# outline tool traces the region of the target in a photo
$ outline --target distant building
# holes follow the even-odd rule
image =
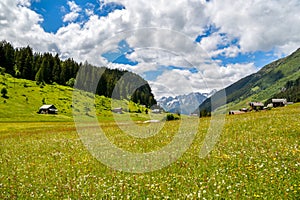
[[[247,112],[249,111],[247,108],[243,108],[238,111]]]
[[[245,111],[237,110],[231,110],[230,112],[229,110],[229,115],[243,114],[247,113]]]
[[[253,110],[263,110],[264,106],[264,104],[260,102],[250,102],[249,105]]]
[[[154,109],[153,108],[152,113],[156,114],[160,114],[161,112],[161,110],[159,109]]]
[[[39,114],[57,114],[58,110],[57,109],[54,105],[44,105],[40,107],[38,113]]]
[[[115,108],[111,111],[115,113],[122,114],[123,113],[123,109],[121,107],[119,108]]]
[[[272,99],[273,108],[274,107],[282,107],[286,105],[287,105],[287,99]]]

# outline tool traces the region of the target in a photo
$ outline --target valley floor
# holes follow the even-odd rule
[[[201,118],[198,125],[196,136],[186,152],[180,158],[170,165],[157,171],[142,173],[130,173],[113,170],[93,157],[82,143],[72,120],[58,121],[40,120],[36,122],[22,122],[6,120],[0,123],[0,199],[26,199],[30,198],[53,199],[183,199],[211,199],[215,198],[236,199],[252,199],[256,198],[271,199],[300,199],[300,104],[295,104],[287,107],[274,109],[270,111],[249,113],[242,115],[226,116],[226,122],[221,135],[216,145],[207,157],[200,159],[199,154],[204,139],[209,128],[210,118]],[[172,121],[161,124],[151,124],[150,131],[159,132],[148,139],[130,137],[122,132],[122,127],[127,127],[126,123],[118,126],[112,121],[100,122],[99,125],[106,134],[108,139],[121,149],[139,153],[155,151],[167,145],[175,138],[181,121]],[[134,124],[142,129],[150,125],[144,124]],[[189,134],[189,129],[185,129],[184,134]],[[154,127],[162,125],[161,130]],[[91,127],[88,123],[86,127]],[[185,142],[184,137],[181,142]]]

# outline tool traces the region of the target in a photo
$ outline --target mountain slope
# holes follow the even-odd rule
[[[229,108],[238,108],[246,106],[247,102],[254,101],[266,101],[274,95],[280,92],[287,82],[295,80],[300,77],[300,48],[297,51],[286,57],[273,62],[267,65],[257,72],[248,76],[225,88],[227,99],[226,101]],[[207,98],[199,107],[200,111],[206,110],[207,111],[211,111],[211,98]],[[225,91],[219,91],[214,95],[216,96]],[[217,106],[222,106],[221,104]]]
[[[6,96],[0,95],[0,122],[4,122],[8,121],[12,122],[29,121],[73,121],[73,114],[84,114],[83,118],[90,118],[93,113],[93,109],[94,109],[99,120],[113,120],[111,109],[118,107],[123,107],[125,115],[132,115],[127,111],[131,111],[135,118],[135,113],[141,112],[145,113],[146,109],[143,107],[136,104],[131,101],[123,100],[114,100],[103,96],[95,95],[92,93],[81,91],[74,94],[74,90],[73,88],[56,84],[46,84],[41,86],[36,84],[36,82],[24,79],[15,78],[8,74],[0,75],[0,90],[6,88],[7,92]],[[54,104],[58,110],[58,115],[41,115],[36,113],[43,104]],[[89,106],[88,102],[92,101],[92,106]],[[139,114],[138,118],[144,115],[143,114]]]
[[[162,98],[158,100],[158,105],[160,106],[166,111],[173,113],[177,113],[186,114],[188,115],[192,113],[207,97],[205,94],[197,93],[191,93],[187,95],[181,95],[174,97],[162,97]]]
[[[272,98],[286,98],[288,102],[300,102],[300,78],[296,79],[298,80],[292,81],[288,81],[285,86],[280,92],[276,94],[265,103],[270,103],[272,102]]]

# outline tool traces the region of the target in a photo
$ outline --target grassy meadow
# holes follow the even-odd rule
[[[145,108],[132,102],[124,100],[117,100],[111,101],[111,99],[103,96],[99,96],[84,92],[73,93],[74,89],[70,87],[62,86],[54,83],[51,85],[38,85],[33,81],[22,79],[13,78],[9,74],[1,75],[0,73],[0,91],[4,86],[8,91],[6,99],[0,96],[0,122],[4,122],[6,121],[10,122],[14,121],[19,122],[46,122],[50,121],[73,122],[73,113],[85,113],[86,117],[90,117],[92,110],[86,108],[88,107],[87,102],[92,102],[94,108],[95,108],[97,117],[103,121],[109,121],[113,120],[113,116],[110,110],[115,107],[120,107],[127,108],[127,111],[131,111],[131,115],[134,120],[140,120],[146,117],[144,115],[136,112],[140,110],[143,113],[145,113]],[[37,112],[43,104],[54,104],[58,109],[59,115],[37,115]]]
[[[226,123],[218,142],[211,153],[206,158],[200,159],[199,154],[204,139],[209,128],[210,118],[201,118],[196,136],[191,146],[179,159],[172,164],[160,170],[146,173],[128,173],[111,169],[94,158],[87,150],[80,139],[75,127],[72,116],[72,105],[69,101],[72,97],[72,90],[61,86],[53,85],[48,85],[42,88],[29,82],[19,80],[8,77],[5,84],[8,88],[8,99],[0,98],[0,199],[159,199],[300,199],[300,103],[267,111],[249,113],[241,115],[226,116]],[[147,152],[157,150],[170,142],[177,133],[180,121],[166,121],[159,133],[147,139],[140,139],[126,136],[113,120],[113,116],[105,105],[108,100],[98,96],[95,105],[99,105],[97,112],[99,123],[109,140],[120,148],[135,152]],[[60,114],[54,116],[40,115],[35,113],[42,102],[42,96],[48,103],[58,105]],[[127,116],[138,122],[149,119],[146,114],[132,113],[123,114],[124,120]],[[79,104],[76,110],[84,109],[84,105]],[[147,125],[137,124],[142,127]],[[60,96],[56,93],[61,91]],[[84,99],[86,94],[82,94]]]
[[[83,145],[72,122],[23,122],[1,123],[0,134],[0,199],[33,198],[58,199],[97,199],[104,198],[127,199],[166,198],[209,199],[213,198],[238,199],[269,198],[288,199],[298,199],[300,195],[300,174],[299,121],[300,111],[299,104],[291,107],[262,112],[227,117],[225,127],[220,139],[214,149],[208,157],[201,160],[198,156],[201,145],[209,125],[209,118],[202,119],[194,142],[189,149],[181,158],[171,165],[158,171],[148,173],[134,174],[116,171],[107,167],[92,157]],[[112,123],[108,125],[103,124],[108,135],[119,139],[114,141],[118,146],[136,151],[140,145],[148,151],[156,145],[162,145],[170,140],[170,135],[175,134],[178,121],[165,123],[165,131],[147,141],[137,140],[135,144],[131,139],[121,135],[118,127]]]

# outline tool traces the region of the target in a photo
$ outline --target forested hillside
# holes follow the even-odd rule
[[[7,73],[13,76],[13,77],[36,81],[37,85],[51,84],[55,83],[73,87],[79,70],[82,69],[86,73],[80,73],[79,81],[77,85],[84,90],[108,97],[112,97],[118,99],[130,99],[136,103],[147,105],[149,107],[157,103],[156,102],[150,88],[149,84],[139,76],[131,72],[115,69],[110,69],[103,67],[99,67],[93,66],[87,63],[77,63],[71,57],[65,60],[61,60],[58,54],[54,55],[50,53],[34,53],[32,49],[29,46],[20,48],[15,48],[9,43],[3,40],[0,44],[0,69],[1,73]],[[123,83],[118,83],[119,79]],[[94,88],[95,83],[97,87]]]
[[[288,102],[300,102],[300,78],[296,79],[298,80],[290,81],[289,80],[286,84],[284,88],[282,88],[282,91],[275,95],[266,102],[266,103],[270,103],[272,102],[272,98],[286,98]]]

